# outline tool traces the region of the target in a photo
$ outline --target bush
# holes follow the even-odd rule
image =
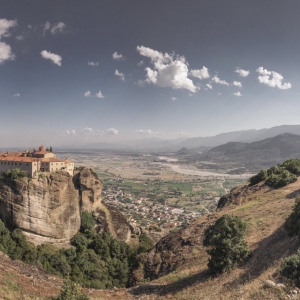
[[[297,180],[297,176],[291,173],[287,170],[283,170],[282,172],[277,175],[273,174],[267,179],[265,183],[269,186],[276,188],[282,187],[294,182]]]
[[[54,300],[86,300],[90,299],[82,292],[82,289],[80,285],[79,284],[72,282],[69,278],[65,280],[61,290],[59,296],[55,298],[52,299]]]
[[[250,185],[254,185],[259,183],[267,179],[268,175],[267,176],[267,171],[263,170],[261,170],[258,174],[251,177],[250,180]]]
[[[152,240],[144,233],[142,233],[139,238],[139,241],[138,254],[144,252],[146,252],[153,248],[154,244]]]
[[[290,159],[281,164],[272,167],[267,170],[261,170],[258,174],[251,177],[250,180],[250,185],[254,185],[265,180],[265,183],[271,187],[277,188],[285,186],[296,181],[297,177],[300,173],[300,159]]]
[[[219,274],[235,268],[240,263],[247,259],[250,255],[250,251],[244,237],[246,228],[246,224],[238,217],[228,215],[224,215],[216,221],[215,224],[208,227],[205,231],[203,244],[210,247],[206,252],[211,256],[208,263],[209,273],[212,274]]]
[[[293,281],[293,283],[297,285],[299,288],[300,284],[300,250],[298,250],[296,254],[290,256],[284,259],[280,267],[279,271],[281,275]]]
[[[294,236],[298,236],[299,239],[300,237],[300,195],[297,195],[295,203],[293,207],[292,212],[285,222],[285,227],[287,231],[288,235],[288,236],[292,237]]]

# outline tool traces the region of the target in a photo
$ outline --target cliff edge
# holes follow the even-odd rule
[[[103,184],[94,171],[90,169],[84,168],[80,171],[76,171],[74,176],[69,175],[67,172],[61,171],[54,173],[48,173],[32,179],[27,178],[7,179],[0,181],[0,217],[9,229],[20,228],[24,233],[29,241],[36,245],[45,243],[49,243],[59,246],[68,246],[71,238],[79,231],[81,220],[81,212],[86,211],[93,212],[96,216],[101,215],[103,220],[97,226],[97,231],[110,231],[117,239],[129,242],[132,229],[123,216],[112,211],[102,201],[101,196]]]

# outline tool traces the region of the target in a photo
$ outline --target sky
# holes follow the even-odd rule
[[[219,133],[240,130],[266,128],[286,124],[299,124],[300,98],[299,76],[300,72],[300,1],[264,0],[126,0],[91,0],[87,1],[71,0],[2,0],[0,12],[0,147],[23,147],[42,144],[59,146],[149,138],[171,139],[214,135]]]

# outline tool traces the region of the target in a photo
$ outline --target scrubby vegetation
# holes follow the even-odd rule
[[[27,263],[36,265],[51,273],[65,277],[70,276],[71,280],[85,287],[101,289],[114,287],[125,287],[128,281],[129,273],[135,261],[136,254],[149,250],[153,245],[150,239],[144,234],[141,235],[139,247],[135,250],[124,242],[116,240],[110,233],[97,234],[93,228],[95,223],[91,214],[87,212],[82,212],[82,222],[80,230],[71,240],[72,248],[66,249],[60,249],[48,244],[44,244],[36,247],[28,242],[20,229],[16,229],[11,233],[0,219],[0,250],[8,255],[13,259],[21,260]]]
[[[82,289],[80,285],[74,282],[72,282],[68,277],[64,282],[64,284],[62,288],[58,297],[53,298],[53,300],[89,300],[89,299],[82,291]]]
[[[299,287],[300,285],[300,248],[296,254],[290,256],[284,259],[279,270],[281,275],[291,280],[295,284]],[[285,229],[287,230],[288,236],[292,237],[296,237],[300,238],[300,195],[296,195],[296,200],[292,212],[285,222]]]
[[[289,279],[295,284],[299,287],[300,287],[300,250],[298,250],[296,254],[290,256],[284,259],[279,270],[281,275]]]
[[[247,259],[250,255],[250,251],[244,237],[246,228],[246,224],[238,217],[227,215],[223,215],[212,225],[205,230],[203,245],[210,247],[206,252],[211,256],[208,263],[209,273],[214,274],[219,274],[235,268],[240,263]]]
[[[22,178],[28,177],[28,175],[26,171],[23,171],[18,168],[16,168],[11,171],[12,170],[8,170],[5,172],[3,172],[1,177],[0,178],[1,179],[5,181],[10,180]]]
[[[296,236],[299,238],[300,238],[300,195],[297,195],[296,198],[295,204],[294,204],[292,212],[285,222],[285,227],[289,236],[291,237]]]
[[[266,180],[265,183],[270,186],[276,188],[282,187],[296,181],[297,177],[300,173],[300,159],[289,159],[282,164],[277,166],[272,167],[267,170],[261,170],[258,174],[251,177],[250,180],[250,185],[254,185],[263,181]]]

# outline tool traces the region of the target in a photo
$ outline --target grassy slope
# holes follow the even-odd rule
[[[236,203],[231,205],[216,213],[204,216],[195,221],[191,226],[195,226],[208,222],[212,222],[225,213],[239,216],[248,223],[247,234],[246,238],[254,255],[243,265],[237,269],[216,278],[208,278],[206,272],[207,256],[204,248],[197,248],[197,252],[193,253],[196,259],[186,261],[183,267],[177,271],[144,285],[127,290],[121,289],[114,291],[90,291],[89,294],[92,299],[200,299],[284,299],[284,292],[272,289],[264,289],[263,284],[266,279],[271,279],[277,282],[283,282],[276,274],[276,270],[279,266],[281,259],[294,252],[298,245],[296,240],[292,241],[287,237],[283,229],[283,223],[291,211],[296,194],[300,191],[300,180],[283,188],[274,190],[264,186],[256,193],[236,199]],[[0,261],[0,290],[2,299],[24,299],[20,295],[39,297],[57,293],[59,287],[54,287],[52,283],[47,280],[32,282],[36,276],[32,278],[20,273],[18,269],[9,264],[5,264]],[[199,226],[199,235],[203,234],[203,229]],[[9,276],[10,280],[6,280]]]
[[[300,179],[298,181],[283,188],[275,190],[263,186],[261,190],[251,195],[237,199],[236,204],[232,204],[220,211],[210,215],[199,218],[192,226],[209,221],[213,222],[217,218],[226,213],[238,216],[248,223],[246,239],[250,247],[253,252],[253,256],[243,265],[239,268],[216,278],[208,278],[206,272],[207,256],[204,249],[200,250],[198,264],[194,262],[190,264],[187,262],[185,267],[175,273],[170,274],[153,281],[152,284],[165,285],[158,293],[161,297],[152,295],[151,299],[257,299],[284,299],[284,292],[274,290],[264,289],[263,284],[266,279],[271,279],[277,282],[282,281],[275,272],[279,266],[282,258],[295,252],[296,248],[299,246],[297,241],[292,241],[287,237],[283,228],[284,221],[290,213],[294,202],[295,196],[300,190]]]

